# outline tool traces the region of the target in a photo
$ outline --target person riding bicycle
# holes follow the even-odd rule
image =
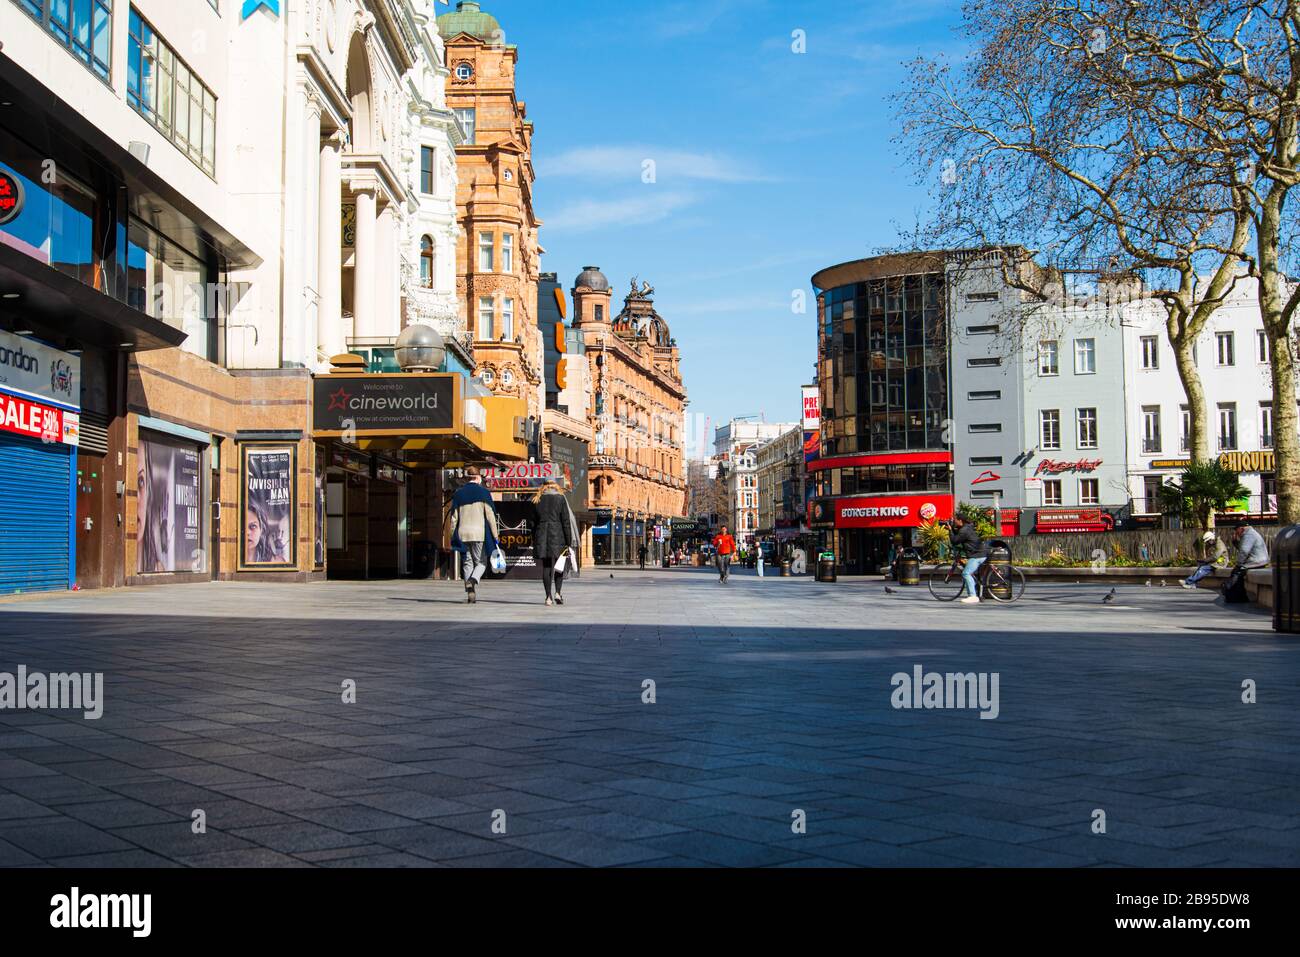
[[[953,529],[950,540],[954,555],[966,558],[962,574],[967,593],[960,603],[971,604],[981,603],[976,588],[975,574],[988,558],[987,546],[974,524],[969,522],[963,516],[956,516],[953,521]]]

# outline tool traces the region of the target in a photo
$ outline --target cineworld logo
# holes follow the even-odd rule
[[[438,396],[429,394],[393,397],[389,396],[356,396],[341,388],[338,392],[331,394],[330,399],[329,411],[365,411],[398,412],[436,411],[439,407]]]
[[[39,374],[39,363],[36,357],[27,353],[21,347],[15,350],[0,345],[0,365],[7,366],[23,373]]]

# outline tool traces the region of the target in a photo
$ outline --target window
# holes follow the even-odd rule
[[[472,145],[476,143],[476,110],[472,108],[458,108],[453,111],[464,134],[465,144]]]
[[[106,83],[110,81],[112,12],[112,0],[77,0],[71,3],[67,0],[18,0],[18,5],[45,27],[59,43]]]
[[[215,176],[216,102],[214,94],[200,81],[133,6],[130,10],[127,77],[127,102],[210,176]]]
[[[1039,376],[1054,376],[1059,374],[1059,344],[1055,341],[1044,341],[1039,343]]]
[[[1144,406],[1142,410],[1143,424],[1143,454],[1161,453],[1162,449],[1160,425],[1160,406]]]
[[[455,74],[457,78],[462,81],[467,81],[473,78],[473,67],[468,63],[461,63],[456,66]]]
[[[1099,488],[1099,480],[1095,478],[1084,478],[1079,480],[1079,501],[1080,505],[1100,505]]]
[[[421,238],[420,251],[420,271],[422,285],[426,288],[433,288],[435,280],[433,242],[430,236],[426,235]]]
[[[997,357],[988,357],[986,358],[974,358],[968,359],[968,367],[973,368],[999,367],[1001,364],[1001,359]]]
[[[506,297],[503,301],[502,326],[502,336],[505,341],[513,341],[515,337],[514,330],[514,300]]]
[[[981,391],[972,391],[968,393],[968,401],[978,401],[999,400],[1002,394],[1000,390],[983,390]]]
[[[1219,445],[1219,451],[1234,450],[1238,449],[1237,437],[1236,404],[1232,403],[1218,403]]]
[[[1217,365],[1226,367],[1235,365],[1235,347],[1234,334],[1230,332],[1221,332],[1216,334]]]
[[[967,294],[966,299],[969,302],[995,302],[1000,300],[1000,294],[996,291],[990,291],[988,292],[976,292]]]
[[[1273,412],[1271,402],[1260,402],[1260,448],[1269,449],[1273,447],[1273,433],[1272,424]]]
[[[999,500],[1005,496],[1004,490],[1000,489],[984,489],[986,490],[972,491],[970,495],[971,500]]]
[[[1141,510],[1147,514],[1160,513],[1160,490],[1163,484],[1163,478],[1158,476],[1145,476],[1143,480],[1144,484],[1144,503]]]
[[[478,339],[482,341],[491,341],[495,338],[493,334],[494,320],[494,303],[490,297],[480,297],[479,302]]]
[[[594,308],[595,312],[594,321],[598,323],[604,320],[604,305],[596,305]]]
[[[509,274],[513,272],[513,234],[503,234],[501,239],[502,247],[502,272]]]
[[[1077,447],[1081,449],[1093,449],[1098,447],[1098,433],[1097,412],[1095,408],[1082,408],[1077,411],[1077,430],[1078,440]]]
[[[1180,452],[1190,452],[1191,413],[1188,405],[1180,405]]]
[[[433,195],[437,192],[436,173],[436,150],[432,147],[423,146],[421,150],[421,192],[427,195]]]
[[[1075,374],[1096,374],[1096,348],[1095,339],[1075,339]]]
[[[1046,450],[1060,450],[1060,410],[1042,410],[1040,414],[1040,448]]]
[[[968,327],[967,331],[970,336],[996,335],[1000,330],[1000,325],[994,324],[988,325],[977,325]]]
[[[1042,487],[1043,505],[1048,506],[1058,506],[1062,505],[1062,482],[1058,479],[1043,480]]]
[[[494,243],[493,234],[489,233],[481,233],[479,237],[479,271],[484,272],[490,272],[494,271]]]
[[[1257,343],[1257,361],[1262,364],[1268,364],[1271,358],[1271,354],[1269,342],[1267,334],[1265,330],[1261,329],[1256,333]]]
[[[969,425],[969,432],[974,433],[999,433],[1003,430],[1000,423],[977,423]]]
[[[1159,339],[1155,336],[1143,336],[1141,340],[1142,361],[1141,368],[1145,370],[1154,370],[1159,368]]]
[[[215,362],[215,333],[208,308],[209,271],[202,261],[141,221],[132,218],[128,228],[127,263],[128,304],[145,313],[187,333],[187,338],[180,348]]]
[[[1003,456],[974,456],[969,458],[969,464],[976,467],[999,466],[1003,464]]]

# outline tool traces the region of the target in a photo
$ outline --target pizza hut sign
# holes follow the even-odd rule
[[[1050,475],[1056,475],[1066,473],[1090,473],[1102,466],[1104,460],[1093,460],[1083,459],[1075,461],[1060,461],[1045,459],[1039,462],[1034,474],[1037,477],[1045,474]]]

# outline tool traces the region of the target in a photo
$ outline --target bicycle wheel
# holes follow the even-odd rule
[[[959,570],[950,566],[931,569],[927,581],[930,592],[935,599],[941,601],[952,602],[962,597],[965,591],[964,580]]]
[[[1005,573],[999,568],[995,566],[989,568],[985,582],[985,595],[1000,603],[1009,603],[1018,601],[1023,595],[1026,582],[1024,574],[1019,568],[1009,567]],[[1008,590],[1007,596],[1003,597],[998,594],[998,588],[1004,588]]]

